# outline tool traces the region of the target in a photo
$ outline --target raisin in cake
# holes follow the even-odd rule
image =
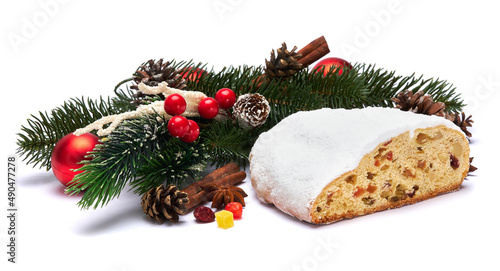
[[[250,168],[252,185],[261,201],[274,205],[284,212],[305,221],[318,224],[329,223],[346,218],[358,216],[417,202],[447,192],[459,189],[469,169],[469,147],[467,139],[461,130],[450,121],[442,117],[417,114],[389,108],[365,108],[348,110],[342,109],[324,109],[293,114],[259,137],[250,153]]]

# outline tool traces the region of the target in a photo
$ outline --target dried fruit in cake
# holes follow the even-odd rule
[[[254,145],[250,155],[250,169],[252,185],[257,193],[258,198],[267,203],[273,204],[282,211],[298,218],[316,224],[327,223],[397,207],[427,199],[442,193],[458,190],[469,169],[469,147],[467,138],[460,128],[446,118],[413,113],[389,108],[365,108],[348,110],[342,109],[324,109],[313,111],[296,113],[286,118],[269,131],[261,134]]]

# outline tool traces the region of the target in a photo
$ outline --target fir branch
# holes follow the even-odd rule
[[[206,167],[209,157],[206,153],[206,148],[199,140],[191,144],[187,144],[178,139],[171,139],[166,146],[161,149],[154,156],[146,157],[143,165],[141,165],[136,179],[131,181],[130,183],[135,193],[142,195],[152,188],[164,183],[169,184],[174,184],[179,187],[182,187],[183,183],[189,178],[197,180],[201,177],[201,173]]]
[[[61,106],[49,112],[41,112],[37,115],[31,115],[31,119],[27,119],[29,125],[21,127],[21,133],[18,133],[18,139],[17,144],[18,146],[17,153],[29,164],[33,163],[33,166],[40,165],[40,169],[44,167],[48,170],[51,168],[50,159],[55,144],[65,135],[73,132],[77,129],[83,127],[104,116],[114,114],[120,111],[109,98],[105,100],[102,98],[95,100],[87,99],[83,98],[73,98],[66,102]]]
[[[114,90],[115,94],[117,91],[123,84],[128,83],[132,81],[133,81],[134,77],[129,77],[131,78],[127,78],[121,81],[115,86]]]
[[[213,166],[219,167],[230,162],[237,162],[244,165],[249,156],[250,150],[261,131],[250,129],[241,129],[238,125],[234,125],[230,120],[214,123],[207,129],[202,131],[201,137],[203,138],[204,142],[208,149],[207,151],[211,161]]]
[[[125,121],[106,138],[101,144],[96,146],[89,156],[91,160],[80,168],[83,172],[75,176],[74,181],[66,193],[75,194],[85,190],[84,194],[78,205],[85,209],[92,207],[97,208],[99,205],[104,206],[112,199],[119,196],[126,184],[135,177],[140,168],[146,161],[148,157],[153,156],[155,152],[165,146],[171,138],[167,131],[165,122],[161,120],[157,120],[157,116],[146,116],[133,120]]]
[[[137,106],[133,104],[134,99],[135,100],[134,96],[133,96],[135,92],[127,85],[126,84],[125,89],[121,88],[116,89],[114,90],[115,96],[112,100],[113,103],[116,108],[119,108],[123,110],[122,112],[130,111],[135,110]]]
[[[91,160],[85,164],[78,170],[84,171],[76,176],[75,180],[68,189],[66,193],[75,194],[86,190],[78,205],[84,209],[102,207],[114,198],[119,196],[126,184],[130,185],[134,193],[142,194],[162,183],[180,185],[189,178],[197,179],[205,168],[208,158],[205,152],[205,146],[199,143],[187,144],[176,138],[171,137],[167,129],[166,120],[156,114],[124,122],[90,153]]]

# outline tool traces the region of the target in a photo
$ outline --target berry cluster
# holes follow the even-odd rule
[[[210,97],[204,98],[200,103],[198,107],[198,111],[201,117],[207,119],[213,119],[219,113],[219,109],[223,109],[226,110],[230,108],[235,104],[236,100],[236,95],[232,90],[227,88],[223,88],[218,91],[215,96],[215,99]]]
[[[180,138],[183,142],[190,143],[194,142],[199,136],[200,131],[197,123],[193,120],[189,120],[181,115],[186,109],[187,104],[185,100],[181,95],[177,94],[170,94],[166,99],[164,103],[164,108],[166,113],[173,116],[169,121],[167,127],[170,134],[174,137]]]
[[[171,94],[165,99],[164,108],[166,113],[173,116],[169,121],[167,127],[170,134],[174,137],[180,138],[183,142],[190,143],[194,142],[199,136],[200,131],[198,124],[194,121],[181,116],[186,110],[187,104],[184,98],[178,94]],[[231,89],[223,88],[216,93],[215,98],[208,97],[201,100],[198,106],[198,112],[202,118],[209,119],[215,118],[219,113],[219,109],[223,109],[226,110],[232,107],[236,101],[236,95]]]

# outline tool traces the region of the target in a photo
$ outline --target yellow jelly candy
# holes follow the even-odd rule
[[[216,213],[215,214],[216,220],[219,228],[227,229],[233,227],[234,225],[233,213],[229,211],[224,210]]]

